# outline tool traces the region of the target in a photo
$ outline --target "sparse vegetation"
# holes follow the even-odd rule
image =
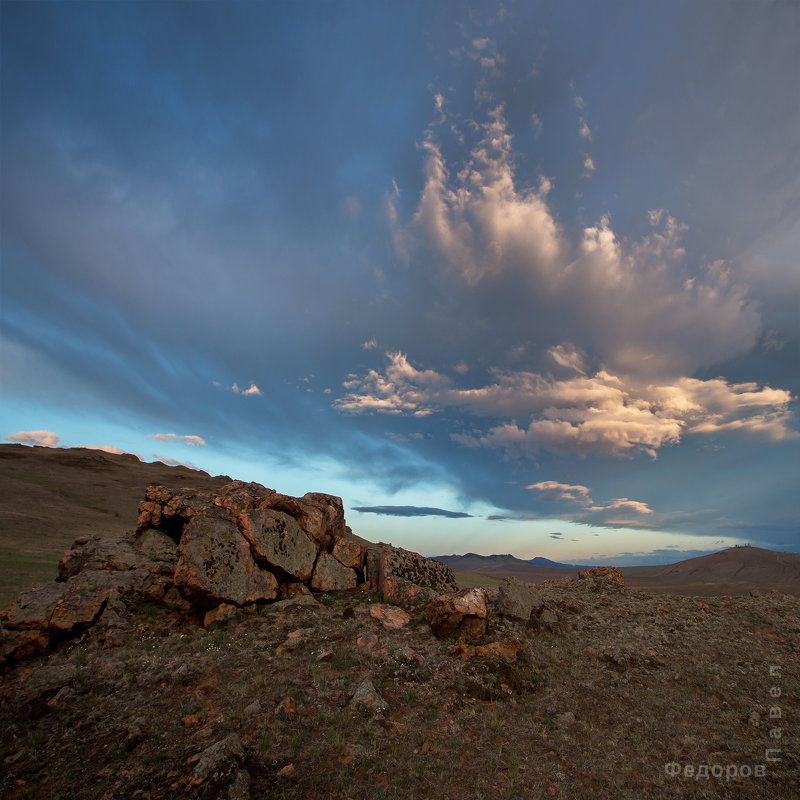
[[[4,797],[184,798],[227,796],[227,787],[209,780],[196,787],[190,783],[195,756],[233,732],[241,738],[251,797],[436,798],[788,798],[798,779],[800,611],[796,598],[775,594],[733,599],[654,596],[632,590],[603,591],[570,580],[544,588],[545,601],[559,622],[548,630],[492,618],[486,641],[515,637],[522,643],[516,661],[450,655],[454,642],[436,640],[426,625],[414,624],[387,632],[372,617],[360,591],[329,594],[330,604],[239,617],[205,630],[166,610],[140,614],[125,646],[105,650],[90,632],[36,665],[14,670],[3,679],[0,794]],[[667,765],[765,765],[765,750],[771,747],[769,711],[777,682],[784,719],[780,762],[766,764],[764,777],[696,779],[666,774]],[[384,713],[356,712],[348,707],[353,691],[364,678],[370,678],[387,706]]]

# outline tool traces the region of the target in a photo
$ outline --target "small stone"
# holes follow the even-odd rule
[[[244,757],[244,750],[239,736],[234,733],[207,748],[201,753],[192,775],[191,784],[196,787],[201,784],[213,773],[229,770],[236,764],[240,764]]]
[[[295,767],[293,763],[289,763],[279,770],[278,774],[282,777],[288,777],[292,775],[295,771]]]
[[[755,710],[750,713],[748,720],[748,724],[756,728],[760,726],[760,714]]]
[[[317,655],[315,660],[318,662],[327,662],[332,660],[334,654],[333,650],[328,649],[323,651]]]
[[[379,639],[377,635],[373,632],[364,632],[357,637],[356,643],[358,647],[366,649],[372,649],[377,646]]]
[[[273,713],[274,717],[279,717],[283,719],[291,719],[295,717],[297,709],[296,708],[296,703],[294,699],[287,695],[282,700],[275,709]]]
[[[370,606],[370,616],[380,622],[385,629],[390,630],[397,630],[402,628],[409,624],[411,620],[410,615],[402,609],[395,606],[383,604],[374,604]]]
[[[245,716],[249,717],[253,717],[261,715],[263,710],[259,699],[255,699],[249,704],[245,707],[244,712]]]
[[[387,707],[385,702],[369,679],[364,679],[357,688],[350,702],[350,708],[354,710],[376,712],[381,712]]]

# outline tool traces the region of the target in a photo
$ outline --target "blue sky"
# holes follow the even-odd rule
[[[743,542],[799,552],[800,198],[799,10],[794,3],[447,3],[388,2],[4,3],[0,9],[0,202],[2,274],[0,439],[64,446],[104,446],[256,481],[288,493],[328,491],[343,496],[349,523],[358,534],[431,554],[473,551],[586,562],[661,563]]]

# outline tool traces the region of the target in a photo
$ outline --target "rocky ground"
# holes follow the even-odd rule
[[[123,636],[103,641],[97,626],[60,645],[46,657],[10,668],[2,678],[0,721],[0,795],[6,798],[438,798],[789,798],[800,783],[798,736],[800,732],[800,609],[797,598],[778,594],[718,599],[650,595],[605,581],[569,580],[538,586],[536,613],[522,623],[503,616],[495,597],[486,633],[471,642],[435,638],[425,612],[387,604],[366,586],[250,607],[203,628],[199,618],[149,602],[128,607]]]

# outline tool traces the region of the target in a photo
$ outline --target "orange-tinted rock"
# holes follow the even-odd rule
[[[326,532],[333,543],[346,535],[346,530],[343,504],[340,497],[318,492],[311,492],[304,495],[300,502],[317,506],[323,513],[326,523]]]
[[[78,627],[86,627],[98,618],[112,592],[112,588],[106,579],[106,573],[101,573],[98,581],[93,581],[91,574],[83,573],[79,579],[74,580],[67,584],[53,611],[49,624],[49,630],[60,634],[67,633]]]
[[[311,588],[320,591],[330,591],[352,589],[357,585],[357,576],[354,570],[343,565],[328,553],[322,553],[318,558],[311,581]]]
[[[50,619],[58,601],[66,589],[66,585],[60,582],[52,581],[47,583],[35,586],[25,592],[21,593],[16,603],[12,605],[4,615],[3,623],[6,628],[22,630],[46,630],[49,625]]]
[[[370,606],[370,616],[380,622],[385,629],[390,630],[397,630],[409,624],[411,620],[410,615],[402,609],[395,606],[383,604],[374,604]]]
[[[426,610],[431,629],[438,638],[463,637],[467,640],[478,638],[486,632],[488,620],[488,600],[486,592],[483,588],[477,587],[458,592],[441,595],[429,603]]]
[[[579,579],[588,579],[593,580],[595,584],[602,585],[612,585],[625,586],[623,574],[620,568],[616,567],[594,567],[587,570],[580,571],[578,574]]]
[[[260,562],[278,568],[289,575],[304,580],[311,577],[317,555],[317,548],[295,519],[283,512],[270,509],[258,509],[246,513],[240,516],[241,531],[251,546],[253,555]]]
[[[50,635],[44,630],[4,630],[0,647],[1,658],[0,663],[4,661],[19,661],[28,659],[47,652],[50,645]]]
[[[341,563],[345,566],[358,570],[362,569],[364,558],[364,549],[360,542],[354,537],[349,535],[336,540],[331,550],[331,554]]]
[[[229,602],[239,605],[260,600],[274,599],[277,593],[277,580],[270,572],[260,569],[253,559],[248,543],[235,525],[227,520],[195,515],[184,528],[180,544],[178,548],[179,558],[174,577],[175,584],[180,587],[185,595],[201,602]]]

